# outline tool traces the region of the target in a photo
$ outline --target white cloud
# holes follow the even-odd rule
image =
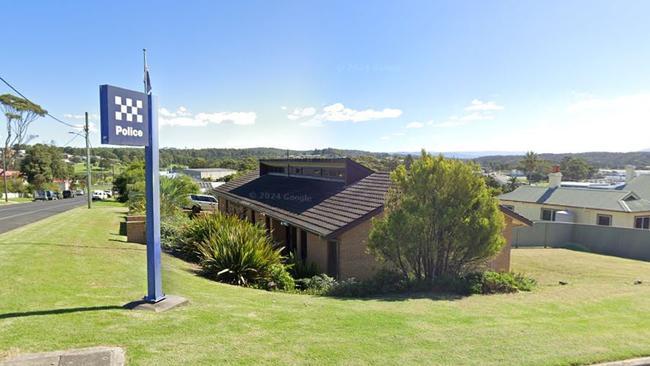
[[[408,129],[414,129],[421,128],[425,126],[425,124],[421,122],[411,122],[406,125],[407,130]]]
[[[502,110],[505,108],[504,107],[496,104],[496,102],[491,101],[485,102],[478,99],[473,99],[475,100],[472,100],[469,106],[464,109],[467,111],[497,111]]]
[[[504,109],[504,107],[496,104],[495,102],[484,102],[477,99],[474,99],[469,106],[465,108],[466,114],[460,116],[454,115],[450,117],[445,121],[436,123],[432,121],[426,123],[435,127],[456,127],[466,125],[472,122],[490,120],[494,120],[497,112]]]
[[[250,125],[255,124],[257,116],[255,112],[218,112],[208,113],[202,112],[195,115],[188,111],[186,107],[181,106],[176,111],[171,112],[165,108],[159,108],[159,122],[161,126],[173,126],[196,127],[200,127],[212,124],[231,123],[237,125]]]
[[[316,109],[312,107],[308,107],[304,108],[295,108],[287,117],[288,119],[293,120],[297,120],[305,117],[309,117],[315,115],[316,113]]]
[[[66,119],[83,120],[85,119],[85,114],[76,114],[67,113],[62,116]],[[99,115],[95,114],[89,114],[89,120],[97,120],[99,119]]]
[[[350,122],[355,123],[381,119],[396,118],[402,116],[402,109],[386,108],[379,110],[372,109],[358,110],[346,107],[341,103],[336,103],[323,107],[319,114],[315,108],[310,107],[304,108],[296,108],[292,113],[288,115],[288,119],[295,120],[311,117],[309,120],[301,122],[300,125],[305,126],[322,126],[324,122]]]
[[[541,107],[537,110],[529,111],[529,117],[516,123],[517,128],[503,127],[493,129],[489,136],[482,134],[464,133],[452,136],[463,136],[456,138],[448,137],[455,131],[443,132],[432,138],[432,142],[440,151],[467,151],[494,150],[552,152],[558,153],[592,151],[615,151],[624,152],[637,151],[650,148],[648,137],[650,130],[650,92],[641,92],[637,93],[606,97],[599,97],[587,94],[574,95],[575,99],[559,105]]]

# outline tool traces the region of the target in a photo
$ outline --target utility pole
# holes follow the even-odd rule
[[[87,201],[88,209],[92,208],[91,207],[91,179],[90,156],[89,132],[88,112],[85,112],[85,123],[84,130],[85,134],[86,150],[86,166],[87,174],[86,185]]]

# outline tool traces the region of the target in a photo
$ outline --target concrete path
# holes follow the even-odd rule
[[[7,205],[0,206],[0,234],[14,229],[43,219],[56,214],[64,212],[76,207],[82,206],[87,203],[85,196],[52,201],[41,201],[24,203]]]
[[[0,363],[0,366],[123,366],[125,363],[125,354],[122,348],[116,347],[91,347],[93,348],[77,349],[42,353],[26,354],[15,357]]]

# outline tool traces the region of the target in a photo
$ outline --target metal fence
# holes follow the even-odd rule
[[[561,247],[581,247],[591,252],[628,258],[650,261],[650,231],[646,230],[579,224],[552,222],[537,222],[531,227],[520,227],[513,230],[513,246],[517,247],[536,246]]]

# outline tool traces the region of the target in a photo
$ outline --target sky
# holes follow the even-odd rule
[[[427,150],[436,152],[491,151],[581,152],[586,151],[634,151],[650,149],[650,33],[649,1],[333,1],[111,1],[14,1],[3,4],[3,30],[6,34],[0,63],[0,75],[55,116],[73,124],[81,124],[84,111],[90,113],[94,132],[90,135],[93,146],[99,146],[99,86],[103,83],[141,91],[143,75],[142,48],[146,48],[154,95],[158,96],[161,147],[216,148],[271,147],[294,149],[339,148],[389,152]],[[83,146],[82,139],[68,133],[72,130],[47,117],[35,122],[30,133],[39,135],[33,142],[53,142],[60,146]],[[12,91],[0,83],[0,94]]]

